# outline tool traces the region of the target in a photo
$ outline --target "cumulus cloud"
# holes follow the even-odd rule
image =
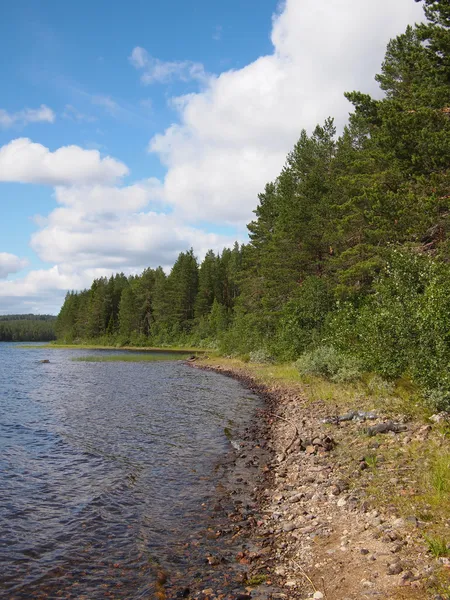
[[[49,262],[53,267],[28,273],[24,278],[0,281],[0,311],[7,312],[10,306],[23,307],[24,311],[57,311],[66,290],[88,287],[93,279],[122,269],[125,273],[140,272],[146,265],[170,267],[179,252],[192,246],[200,258],[209,247],[218,251],[235,240],[209,231],[198,224],[208,221],[243,224],[249,220],[264,184],[278,175],[288,152],[296,141],[302,128],[310,129],[330,115],[335,116],[338,126],[342,127],[351,108],[343,96],[343,91],[355,89],[377,94],[373,76],[379,69],[388,39],[402,32],[406,25],[422,18],[421,6],[409,0],[379,0],[375,2],[356,0],[286,0],[273,22],[271,37],[274,51],[240,69],[227,71],[216,77],[209,76],[201,64],[188,61],[163,62],[150,56],[145,49],[136,46],[130,57],[131,64],[139,70],[143,84],[165,83],[175,80],[201,82],[202,91],[170,100],[177,113],[177,121],[149,142],[149,151],[157,154],[168,171],[163,183],[151,178],[125,187],[117,183],[129,171],[122,162],[73,145],[53,151],[27,139],[15,140],[0,149],[0,180],[53,184],[56,209],[38,221],[39,230],[32,236],[31,246],[42,260]],[[123,108],[108,96],[97,96],[91,100],[114,116],[123,115]],[[164,203],[172,208],[170,215],[159,211]]]
[[[151,178],[131,185],[123,187],[100,185],[64,187],[60,186],[56,187],[55,192],[57,203],[73,208],[91,213],[120,213],[124,212],[137,211],[143,208],[151,201],[159,202],[161,194],[161,184],[159,180],[155,178]]]
[[[234,241],[233,239],[184,224],[176,216],[153,211],[141,212],[123,210],[119,216],[118,211],[104,212],[69,202],[68,205],[55,209],[47,218],[43,228],[32,236],[31,246],[43,261],[53,261],[61,265],[71,265],[83,270],[96,267],[112,270],[141,269],[147,266],[171,266],[179,252],[192,246],[199,256],[203,256],[209,248],[220,250]]]
[[[248,222],[257,201],[257,196],[266,182],[274,179],[280,171],[287,153],[296,141],[302,128],[309,130],[329,116],[335,117],[338,128],[342,127],[351,108],[343,96],[344,91],[359,89],[371,93],[378,93],[373,77],[379,70],[388,40],[404,30],[406,25],[422,18],[422,8],[410,0],[380,0],[376,2],[351,0],[287,0],[279,14],[274,17],[272,31],[273,53],[262,57],[241,69],[225,72],[216,78],[210,78],[202,91],[173,100],[172,104],[178,111],[178,121],[161,134],[154,136],[149,145],[149,151],[157,154],[168,169],[164,184],[164,192],[167,201],[190,217],[239,223]],[[132,63],[138,68],[147,69],[147,55],[138,47],[132,53]]]
[[[155,83],[166,83],[176,79],[185,82],[195,80],[201,82],[206,82],[208,77],[203,65],[200,63],[187,60],[181,61],[163,61],[153,57],[142,47],[135,47],[132,52],[129,58],[130,63],[138,70],[142,70],[141,81],[143,84],[148,85]]]
[[[126,165],[108,156],[102,158],[98,150],[86,150],[74,145],[62,147],[52,152],[44,146],[33,142],[27,138],[18,138],[0,148],[0,181],[44,184],[49,185],[92,184],[97,183],[112,183],[128,174],[128,169]]]
[[[103,276],[103,272],[92,271],[78,272],[73,269],[66,269],[56,265],[48,269],[42,269],[31,271],[24,278],[12,280],[0,280],[0,313],[9,313],[16,314],[24,313],[57,314],[66,294],[67,290],[86,288],[96,276]]]
[[[43,103],[38,109],[31,109],[27,108],[23,110],[13,113],[11,113],[3,109],[0,109],[0,127],[4,128],[8,128],[14,125],[25,125],[29,123],[44,122],[53,123],[55,120],[55,112]]]
[[[10,274],[18,272],[22,269],[28,264],[26,260],[22,259],[15,255],[8,253],[0,252],[0,279],[6,278]]]

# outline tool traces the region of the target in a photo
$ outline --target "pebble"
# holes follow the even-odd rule
[[[404,519],[400,518],[394,520],[392,524],[393,527],[397,528],[401,528],[405,526],[405,523]]]
[[[388,566],[388,575],[396,575],[402,573],[403,569],[402,565],[399,563],[394,563]]]
[[[324,596],[322,592],[318,591],[316,591],[313,596],[313,599],[316,600],[323,600]]]

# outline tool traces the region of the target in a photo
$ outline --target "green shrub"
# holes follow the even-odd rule
[[[450,266],[418,252],[405,250],[393,251],[387,266],[374,285],[373,294],[365,299],[359,307],[346,302],[327,317],[324,332],[326,343],[342,351],[357,357],[365,371],[377,374],[386,380],[393,380],[405,375],[418,385],[426,397],[428,403],[433,409],[444,410],[450,408]]]
[[[450,393],[449,389],[436,388],[434,389],[426,390],[424,395],[427,406],[434,411],[438,412],[445,411],[450,411]]]
[[[262,363],[266,364],[269,363],[274,362],[274,360],[271,354],[265,349],[260,348],[262,349],[255,350],[251,352],[250,351],[249,358],[250,362],[255,363]]]
[[[362,374],[360,362],[355,357],[344,354],[331,346],[320,346],[314,350],[303,354],[295,364],[301,375],[312,375],[321,376],[337,382],[343,382],[352,381],[358,379]]]
[[[310,276],[304,280],[294,297],[285,304],[281,312],[277,329],[277,335],[271,346],[282,360],[292,360],[301,353],[318,341],[324,323],[328,313],[333,309],[334,301],[329,284],[320,277]]]

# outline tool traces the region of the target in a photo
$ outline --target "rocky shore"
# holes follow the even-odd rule
[[[222,553],[207,558],[211,567],[211,585],[185,590],[185,597],[206,600],[282,599],[349,600],[376,598],[382,600],[448,600],[445,587],[450,564],[448,558],[434,558],[426,548],[423,529],[426,515],[399,511],[398,504],[389,505],[373,492],[374,471],[383,471],[383,480],[388,488],[395,487],[407,505],[414,487],[413,466],[401,460],[401,449],[411,443],[424,443],[434,434],[433,425],[409,420],[400,414],[387,416],[376,411],[350,410],[341,414],[330,411],[330,401],[307,400],[300,385],[266,384],[259,382],[245,366],[229,368],[217,362],[195,361],[192,366],[216,371],[235,378],[265,399],[265,406],[256,423],[246,431],[244,438],[224,470],[223,498],[219,501],[226,524],[220,532]],[[222,586],[224,565],[225,570],[233,581],[232,586]],[[390,463],[390,456],[399,456],[398,462]],[[214,580],[214,565],[218,576]]]

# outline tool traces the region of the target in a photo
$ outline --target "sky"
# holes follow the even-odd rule
[[[58,313],[67,291],[88,288],[94,278],[117,272],[139,273],[148,266],[170,268],[179,253],[192,247],[200,260],[209,248],[218,251],[236,241],[246,241],[246,228],[266,183],[276,178],[303,128],[309,132],[332,115],[340,132],[352,108],[343,95],[345,91],[358,90],[381,97],[374,76],[379,71],[388,41],[424,17],[421,5],[409,0],[229,0],[220,3],[209,0],[167,0],[160,2],[144,0],[79,0],[69,3],[44,0],[19,0],[3,3],[0,30],[0,154],[0,313]]]

